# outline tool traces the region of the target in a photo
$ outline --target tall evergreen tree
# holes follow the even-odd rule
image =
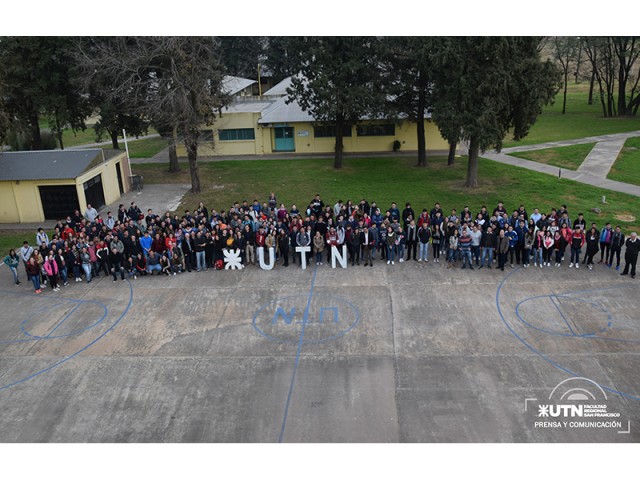
[[[48,119],[51,130],[59,142],[60,148],[64,148],[61,135],[67,127],[76,130],[85,129],[85,119],[90,113],[90,108],[86,99],[74,81],[72,56],[71,51],[73,43],[70,37],[2,37],[0,41],[0,81],[3,85],[5,113],[12,119],[12,128],[18,132],[29,134],[32,149],[41,149],[40,121],[41,115]]]
[[[490,148],[501,149],[503,140],[508,133],[516,140],[525,137],[545,104],[552,101],[559,88],[559,71],[550,61],[542,61],[538,47],[540,39],[529,37],[450,37],[440,39],[434,59],[434,119],[446,140],[463,140],[469,143],[469,154],[466,187],[477,187],[479,153]]]
[[[380,111],[384,96],[379,86],[380,73],[379,52],[379,40],[374,37],[302,37],[292,40],[293,50],[299,55],[295,70],[297,74],[292,77],[291,86],[288,90],[289,98],[297,101],[302,109],[310,114],[316,121],[335,125],[335,155],[334,166],[337,170],[343,166],[343,131],[368,115],[374,115]]]
[[[384,50],[383,63],[386,68],[384,74],[384,85],[389,103],[388,113],[393,116],[406,118],[416,123],[417,131],[418,159],[418,166],[426,166],[425,116],[427,115],[429,106],[431,85],[431,55],[433,51],[433,39],[429,37],[388,37],[383,40]]]

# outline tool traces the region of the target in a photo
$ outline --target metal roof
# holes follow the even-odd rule
[[[231,103],[228,107],[224,107],[222,111],[223,114],[228,113],[258,113],[263,111],[269,107],[274,103],[274,100],[268,99],[257,100],[247,101],[237,99]]]
[[[287,97],[281,97],[268,108],[263,111],[261,118],[258,122],[260,124],[269,124],[291,122],[311,122],[315,121],[311,115],[303,110],[295,100],[288,104],[286,103]]]
[[[35,180],[51,180],[74,179],[103,161],[103,149],[88,149],[86,150],[60,150],[4,152],[0,153],[0,181]],[[104,151],[104,159],[107,160],[120,153],[115,151]]]
[[[253,80],[240,77],[230,76],[224,76],[222,83],[222,87],[225,92],[230,95],[233,96],[237,94],[246,88],[258,82]]]
[[[263,95],[284,96],[288,94],[286,90],[291,84],[291,77],[288,77],[283,80],[264,93]]]

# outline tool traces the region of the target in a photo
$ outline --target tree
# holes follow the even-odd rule
[[[84,59],[81,52],[91,52],[99,48],[100,44],[108,44],[115,41],[115,37],[78,37],[74,46],[74,60],[78,62],[76,73],[78,80],[84,91],[88,93],[88,98],[93,110],[99,115],[99,119],[93,127],[99,140],[106,133],[111,141],[113,149],[119,149],[119,137],[124,129],[131,136],[139,136],[147,133],[149,122],[138,115],[134,114],[126,99],[110,92],[116,88],[119,78],[107,76],[109,72],[100,70],[90,71],[90,75],[86,75],[85,68],[91,69],[91,65],[87,66],[82,63]]]
[[[433,39],[429,37],[388,37],[383,40],[384,52],[384,85],[389,103],[388,113],[397,118],[403,116],[416,123],[418,152],[418,166],[427,166],[426,154],[425,117],[428,111],[431,82],[430,78],[431,66],[431,54],[433,47]]]
[[[253,79],[257,79],[258,66],[263,60],[265,45],[266,41],[265,37],[253,36],[246,37],[230,36],[224,36],[219,39],[222,52],[221,56],[227,72],[232,75],[242,77]]]
[[[200,193],[201,187],[197,159],[198,146],[201,126],[212,124],[218,111],[230,101],[222,86],[224,73],[218,41],[213,37],[118,37],[112,42],[98,46],[95,50],[82,52],[86,74],[90,77],[100,71],[112,78],[118,78],[115,87],[108,94],[109,98],[119,97],[126,100],[131,111],[163,129],[171,127],[184,143],[187,153],[193,193]]]
[[[640,57],[640,37],[585,37],[584,50],[591,64],[594,78],[598,83],[600,99],[604,117],[609,117],[625,115],[636,115],[640,104],[640,91],[639,87],[640,75],[640,67],[635,77],[632,70]],[[616,81],[617,83],[617,100],[616,97]]]
[[[89,105],[74,81],[71,51],[72,42],[69,37],[3,37],[0,41],[0,81],[3,85],[5,113],[12,119],[14,133],[29,134],[31,149],[41,149],[40,120],[41,114],[48,119],[52,134],[56,136],[63,149],[62,132],[70,126],[74,131],[85,128],[85,119],[90,112]]]
[[[540,58],[539,39],[530,37],[449,37],[440,39],[434,58],[434,120],[439,125],[441,133],[448,141],[463,140],[469,143],[468,169],[466,187],[477,187],[479,153],[489,148],[501,149],[503,140],[509,131],[515,140],[523,138],[542,110],[542,106],[552,101],[559,87],[559,73],[551,61],[542,62]]]
[[[293,40],[294,51],[298,53],[297,74],[293,76],[290,88],[288,89],[289,101],[296,100],[304,112],[308,112],[317,121],[335,125],[336,138],[334,167],[338,169],[342,167],[343,159],[343,131],[368,115],[373,115],[381,110],[383,95],[377,84],[380,74],[380,66],[378,61],[379,47],[377,38],[371,37],[302,37]]]
[[[551,44],[554,58],[560,66],[563,77],[563,99],[562,114],[566,114],[566,109],[568,81],[569,72],[572,64],[577,63],[578,54],[581,48],[579,38],[575,37],[559,37],[557,36],[552,38]],[[577,69],[576,71],[576,80],[577,78]]]
[[[299,48],[299,40],[295,37],[266,37],[264,50],[265,58],[265,66],[272,75],[273,81],[277,83],[286,78],[294,75],[298,72],[299,64],[305,57],[305,52],[297,49]]]

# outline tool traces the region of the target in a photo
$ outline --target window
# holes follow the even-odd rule
[[[226,141],[249,140],[255,140],[255,134],[254,129],[250,128],[246,128],[244,129],[225,129],[219,131],[219,137],[220,141]]]
[[[213,130],[200,130],[199,133],[199,140],[205,142],[213,142]]]
[[[321,126],[314,126],[314,138],[320,138],[335,137],[335,125],[323,125]],[[352,137],[352,130],[350,126],[345,126],[343,129],[343,137]]]
[[[357,125],[357,136],[395,136],[395,124],[374,124],[370,125]]]

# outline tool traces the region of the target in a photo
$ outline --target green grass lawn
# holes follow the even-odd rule
[[[511,156],[517,157],[537,162],[551,165],[570,170],[577,170],[578,168],[595,145],[595,143],[583,144],[554,148],[522,152],[510,153]]]
[[[640,185],[640,137],[634,137],[627,140],[616,161],[609,172],[608,177],[610,179],[633,184]]]
[[[162,150],[167,147],[167,140],[159,137],[137,140],[129,140],[128,143],[129,153],[131,158],[151,158]],[[124,144],[122,144],[120,148],[124,148]]]
[[[0,230],[0,259],[3,259],[8,254],[10,249],[14,248],[18,253],[18,249],[21,248],[25,240],[29,241],[31,246],[35,246],[35,240],[36,232],[27,231],[5,230]]]
[[[529,135],[519,142],[513,142],[511,136],[505,139],[504,147],[510,147],[520,145],[528,145],[553,141],[573,139],[608,134],[640,130],[640,117],[603,118],[599,97],[594,94],[594,104],[587,105],[589,82],[584,82],[579,84],[569,83],[566,114],[562,114],[562,91],[559,92],[553,105],[545,107],[542,114],[538,117],[537,121],[531,128]]]
[[[508,209],[517,208],[522,202],[531,212],[535,206],[544,212],[566,203],[574,217],[580,211],[584,211],[588,222],[595,221],[600,225],[608,221],[616,222],[615,214],[638,214],[639,199],[629,195],[596,188],[565,179],[561,179],[535,172],[482,159],[479,168],[479,187],[470,191],[462,187],[466,178],[466,157],[458,158],[454,167],[447,167],[445,157],[430,158],[428,168],[415,167],[416,159],[408,157],[398,158],[347,158],[343,169],[335,171],[332,159],[230,161],[201,163],[199,167],[203,192],[199,194],[187,193],[178,211],[193,210],[200,200],[209,208],[226,209],[236,201],[266,201],[271,190],[276,193],[278,200],[288,206],[294,203],[303,211],[316,193],[320,193],[323,200],[332,205],[339,199],[358,201],[364,198],[386,210],[395,201],[401,210],[408,200],[416,211],[432,207],[437,200],[447,212],[452,208],[460,210],[467,204],[476,213],[483,204],[492,210],[501,199]],[[141,164],[135,166],[136,173],[144,174],[145,183],[191,183],[187,163],[182,163],[182,172],[175,174],[167,173],[165,164]],[[602,208],[602,213],[597,215],[588,211],[594,207]],[[625,229],[637,228],[637,222],[625,224]],[[607,205],[599,204],[602,195],[607,195]]]

